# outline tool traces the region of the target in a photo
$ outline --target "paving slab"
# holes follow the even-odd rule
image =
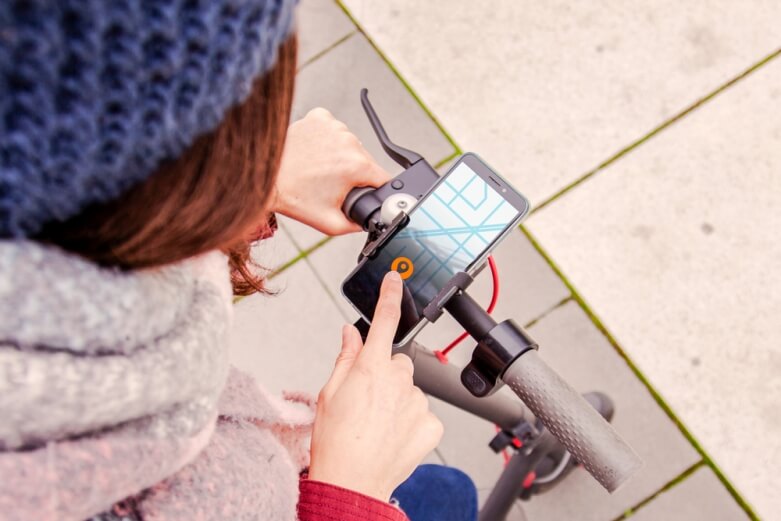
[[[707,467],[701,467],[682,482],[661,494],[652,501],[638,510],[631,517],[631,521],[692,521],[697,520],[720,521],[745,521],[750,519],[735,501],[711,469]]]
[[[569,302],[551,312],[530,328],[530,333],[541,344],[541,353],[545,360],[577,389],[583,392],[601,390],[614,399],[616,408],[614,426],[645,460],[645,467],[615,494],[610,495],[582,469],[578,469],[553,492],[523,504],[530,519],[567,519],[611,521],[656,492],[699,460],[699,456],[612,347],[575,302]],[[438,449],[447,464],[460,468],[471,476],[480,490],[490,490],[502,470],[502,459],[487,446],[495,432],[492,425],[436,399],[431,399],[432,409],[442,420],[445,426],[445,433]],[[510,392],[504,387],[500,392]]]
[[[283,216],[278,216],[277,218],[280,227],[284,229],[289,236],[298,251],[303,252],[308,251],[328,237],[326,235],[307,225]]]
[[[341,345],[341,326],[345,321],[307,263],[300,261],[269,281],[268,288],[278,290],[278,295],[270,296],[257,294],[240,300],[235,306],[235,317],[231,337],[230,357],[235,365],[255,377],[260,384],[276,394],[284,390],[305,391],[314,394],[318,393],[330,375]]]
[[[299,3],[297,10],[298,59],[299,67],[304,66],[314,57],[328,49],[340,40],[356,30],[355,26],[340,7],[332,0],[304,0]]]
[[[777,49],[781,2],[774,0],[733,1],[719,0],[632,2],[605,0],[598,2],[520,2],[513,0],[474,2],[467,0],[394,1],[342,0],[351,13],[463,149],[476,151],[539,204],[632,142]]]
[[[781,59],[775,59],[701,108],[533,216],[526,224],[622,347],[717,464],[761,516],[774,519],[781,510],[775,470],[781,466],[781,350],[777,340],[781,333],[781,152]],[[756,448],[761,446],[763,465],[746,465],[757,458]]]
[[[364,87],[368,88],[371,99],[390,137],[401,145],[414,149],[434,164],[451,155],[454,149],[437,127],[362,34],[354,34],[300,71],[298,75],[293,107],[293,120],[302,117],[311,109],[319,106],[324,107],[345,123],[359,138],[367,149],[383,167],[394,174],[402,169],[383,152],[360,105],[360,90]]]
[[[429,397],[431,410],[442,422],[445,428],[442,440],[437,450],[446,464],[457,468],[469,475],[479,490],[488,490],[494,485],[503,468],[503,459],[501,455],[496,454],[489,448],[488,444],[496,434],[494,426],[487,422],[437,399]]]
[[[425,457],[421,463],[424,464],[434,464],[443,465],[444,463],[442,459],[435,450],[434,450]]]
[[[522,503],[518,502],[511,510],[508,514],[505,521],[528,521],[528,517],[522,511]]]

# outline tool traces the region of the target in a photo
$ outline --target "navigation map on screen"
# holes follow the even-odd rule
[[[345,283],[345,293],[350,292],[350,298],[366,317],[371,317],[378,296],[379,284],[383,276],[392,269],[399,272],[412,299],[418,315],[456,273],[467,269],[518,216],[518,210],[471,169],[465,162],[461,162],[411,213],[409,223],[383,247],[378,256],[367,261],[356,275]],[[359,292],[362,298],[355,298]]]

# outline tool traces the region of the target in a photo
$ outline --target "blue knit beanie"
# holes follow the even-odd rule
[[[279,46],[291,31],[294,0],[0,0],[0,237],[27,237],[39,232],[46,222],[71,218],[88,205],[110,201],[154,172],[162,160],[175,158],[200,135],[216,128],[228,109],[247,97],[253,80],[273,66]]]

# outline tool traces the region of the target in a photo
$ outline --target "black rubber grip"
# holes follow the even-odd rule
[[[541,359],[537,351],[532,350],[521,355],[503,374],[502,379],[526,404],[533,413],[554,436],[564,445],[578,462],[601,484],[610,492],[614,491],[644,465],[640,458],[607,421],[577,392]]]
[[[342,211],[345,215],[349,219],[363,226],[366,220],[369,216],[364,214],[373,212],[381,205],[383,201],[373,200],[368,204],[368,208],[360,207],[355,207],[359,200],[365,195],[374,192],[374,189],[370,187],[358,187],[352,189],[347,195],[342,205]]]

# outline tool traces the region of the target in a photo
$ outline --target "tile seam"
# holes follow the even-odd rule
[[[347,34],[330,44],[323,50],[319,51],[297,66],[296,74],[300,73],[304,69],[324,56],[358,33],[357,29],[353,29]]]
[[[640,510],[650,504],[662,494],[668,491],[684,482],[699,469],[707,466],[703,460],[699,460],[681,473],[665,484],[655,492],[640,501],[626,511],[621,515],[614,519],[614,521],[620,521],[630,518]]]
[[[557,200],[635,150],[659,134],[696,111],[701,107],[706,106],[721,94],[742,81],[781,55],[781,47],[744,70],[739,74],[695,101],[673,116],[655,127],[649,132],[622,148],[592,169],[588,171],[577,179],[555,193],[533,208],[530,214],[534,214]]]

